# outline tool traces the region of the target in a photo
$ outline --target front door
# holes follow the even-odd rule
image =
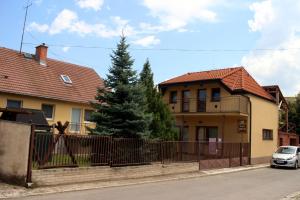
[[[200,154],[216,154],[217,152],[218,133],[218,127],[209,127],[199,126],[201,127],[197,127],[196,138],[197,141],[199,141],[199,146]]]
[[[80,130],[81,114],[81,109],[77,108],[72,108],[71,124],[70,129],[73,132],[79,132]]]

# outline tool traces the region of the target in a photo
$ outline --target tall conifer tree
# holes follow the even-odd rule
[[[152,120],[149,127],[150,131],[150,138],[156,139],[169,140],[178,140],[178,133],[175,127],[175,122],[173,117],[167,105],[163,101],[161,94],[157,90],[154,84],[153,75],[150,64],[149,60],[147,59],[140,74],[140,83],[144,86],[145,90],[145,95],[147,99],[147,112],[152,114]]]
[[[132,68],[134,61],[131,57],[128,51],[129,46],[126,42],[126,38],[122,36],[116,48],[111,55],[112,66],[109,69],[109,73],[104,81],[106,89],[99,89],[96,98],[99,102],[92,105],[97,111],[92,115],[92,119],[96,124],[96,128],[92,130],[93,133],[100,134],[111,135],[115,137],[134,138],[139,138],[148,133],[148,127],[152,116],[146,113],[147,105],[146,99],[144,93],[144,88],[138,83],[136,72]]]

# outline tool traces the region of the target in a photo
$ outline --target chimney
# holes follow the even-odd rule
[[[36,60],[42,65],[45,65],[46,67],[47,55],[47,51],[48,47],[44,44],[46,43],[42,43],[42,44],[36,47],[36,51],[35,56]]]

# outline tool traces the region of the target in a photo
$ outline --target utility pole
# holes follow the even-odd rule
[[[23,40],[24,34],[26,23],[28,8],[33,4],[28,2],[30,1],[28,0],[27,2],[27,6],[26,4],[25,9],[26,9],[24,21],[22,34],[20,48],[20,54],[22,52]]]

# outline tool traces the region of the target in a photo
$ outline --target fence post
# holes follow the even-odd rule
[[[112,167],[113,163],[113,155],[114,141],[112,136],[110,136],[110,144],[108,152],[109,150],[109,166]]]
[[[29,144],[28,161],[27,170],[26,183],[26,187],[31,187],[32,185],[32,165],[33,157],[34,145],[35,129],[35,125],[32,124],[31,127],[30,139]]]
[[[242,166],[243,165],[242,160],[242,143],[240,143],[240,166]]]
[[[164,160],[163,149],[163,145],[164,141],[160,141],[160,148],[161,160],[161,164],[164,164]]]
[[[232,167],[232,150],[233,144],[232,143],[228,143],[230,144],[229,153],[229,167]]]
[[[200,140],[198,140],[198,160],[199,168],[198,166],[199,172],[201,170],[200,161],[200,154],[201,156],[200,151]]]

